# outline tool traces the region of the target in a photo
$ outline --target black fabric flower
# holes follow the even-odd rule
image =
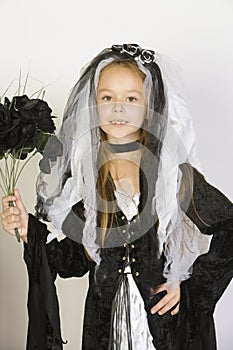
[[[122,45],[113,45],[111,49],[114,51],[118,52],[125,56],[126,57],[130,57],[136,59],[134,60],[138,60],[143,64],[149,64],[155,61],[156,60],[156,56],[154,51],[153,50],[143,49],[138,45],[136,44],[124,44]]]
[[[20,116],[22,123],[30,123],[34,125],[34,127],[39,129],[44,132],[53,133],[55,130],[55,125],[52,119],[51,113],[52,111],[46,102],[40,99],[30,99],[25,95],[21,96],[14,96],[12,104],[13,108],[17,110]]]
[[[49,137],[55,130],[55,125],[52,118],[54,118],[51,114],[52,110],[45,101],[38,99],[30,99],[27,95],[21,96],[14,96],[11,102],[8,98],[5,98],[4,105],[0,104],[0,157],[4,157],[4,152],[9,151],[15,158],[25,159],[28,153],[32,151],[36,148],[41,152]],[[41,134],[45,135],[42,140]]]
[[[143,63],[147,63],[148,64],[154,61],[155,59],[155,55],[154,51],[150,50],[142,50],[141,53],[140,58]]]
[[[52,111],[46,102],[38,98],[34,99],[30,99],[26,94],[21,96],[14,96],[11,101],[6,96],[3,104],[0,102],[0,159],[4,158],[5,162],[1,161],[0,176],[0,189],[5,195],[13,194],[17,183],[22,172],[25,166],[36,153],[41,153],[45,152],[49,165],[56,160],[56,157],[61,154],[62,150],[61,144],[54,135],[55,127],[53,120],[54,116],[51,115]],[[51,137],[53,147],[50,153],[47,150],[47,144]],[[20,243],[19,231],[15,229],[17,239]],[[28,158],[25,162],[20,161]],[[29,158],[29,153],[31,153]]]
[[[6,105],[0,104],[0,153],[1,159],[3,156],[3,152],[15,147],[19,144],[21,136],[20,127],[20,120],[17,113],[11,113],[11,112]]]

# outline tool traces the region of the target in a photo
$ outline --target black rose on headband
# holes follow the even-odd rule
[[[111,49],[127,56],[130,57],[135,58],[133,59],[138,60],[143,64],[148,64],[155,61],[156,57],[155,52],[152,50],[142,49],[139,45],[135,44],[124,44],[122,45],[113,45]]]
[[[143,64],[146,63],[150,63],[155,61],[155,52],[151,50],[147,50],[145,49],[141,51],[141,55],[139,56],[140,62],[141,60]]]

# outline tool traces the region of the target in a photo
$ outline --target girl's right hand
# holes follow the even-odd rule
[[[2,198],[2,211],[0,214],[2,225],[4,230],[9,233],[15,236],[15,228],[18,228],[20,236],[27,244],[28,221],[29,216],[27,212],[20,196],[19,192],[16,188],[14,192],[16,196],[6,196]],[[9,207],[9,202],[11,201],[15,202],[16,206],[14,207]]]

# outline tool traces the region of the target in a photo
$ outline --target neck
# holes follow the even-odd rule
[[[112,152],[115,153],[124,153],[129,152],[136,151],[142,148],[142,146],[140,142],[136,141],[133,141],[129,142],[120,144],[118,143],[108,142],[108,143],[110,147]]]

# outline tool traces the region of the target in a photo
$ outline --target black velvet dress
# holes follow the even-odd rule
[[[155,224],[148,214],[143,216],[141,220],[146,220],[149,228],[146,234],[140,236],[140,226],[137,217],[132,220],[128,228],[128,233],[135,235],[135,239],[127,240],[121,228],[126,224],[124,215],[120,210],[117,214],[117,224],[120,234],[110,238],[117,241],[116,247],[101,249],[102,261],[94,279],[95,263],[87,259],[83,245],[73,240],[74,235],[82,234],[82,225],[78,226],[76,222],[77,217],[83,217],[83,207],[82,202],[76,203],[63,225],[63,230],[67,237],[59,243],[56,239],[45,245],[48,232],[47,227],[30,214],[29,225],[28,242],[25,246],[24,258],[28,268],[29,276],[29,289],[28,302],[29,322],[27,344],[27,350],[42,349],[58,350],[63,348],[60,326],[58,301],[54,284],[57,273],[61,278],[80,277],[89,272],[89,287],[86,299],[83,331],[82,350],[108,350],[111,330],[111,316],[112,304],[115,294],[124,266],[123,257],[128,253],[132,262],[131,267],[133,277],[141,294],[145,304],[150,332],[153,337],[154,346],[158,350],[216,350],[216,344],[213,314],[217,302],[230,282],[233,275],[233,205],[222,193],[208,183],[202,175],[194,169],[194,199],[197,210],[200,216],[209,226],[205,225],[198,217],[191,204],[186,213],[203,234],[213,234],[210,249],[208,253],[198,257],[194,264],[191,278],[181,283],[181,292],[180,311],[178,315],[171,316],[169,311],[162,316],[150,314],[150,309],[163,296],[165,292],[152,296],[150,290],[165,281],[162,275],[164,260],[163,256],[158,259],[156,255],[158,244],[155,232]],[[148,197],[152,191],[140,179],[141,193]],[[146,200],[142,197],[139,210],[141,213]],[[73,228],[66,232],[66,227]]]

